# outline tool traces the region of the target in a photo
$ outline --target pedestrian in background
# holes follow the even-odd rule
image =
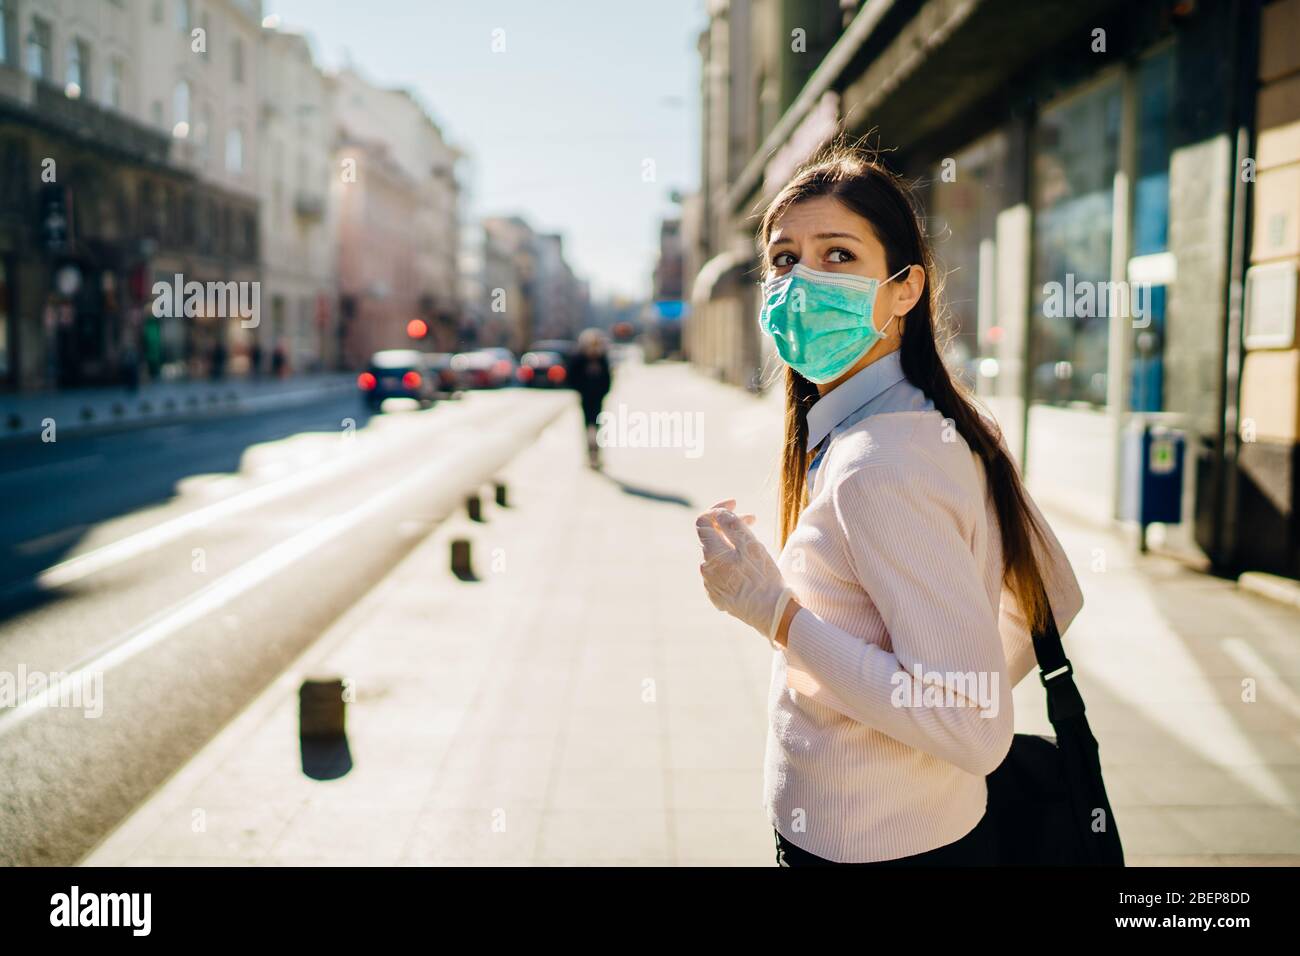
[[[136,344],[134,331],[132,328],[124,337],[124,341],[119,360],[121,378],[128,392],[134,394],[138,391],[140,380],[140,354]]]
[[[942,359],[935,326],[940,304],[933,284],[934,262],[908,187],[884,167],[852,151],[837,151],[801,170],[771,203],[759,228],[765,268],[760,323],[788,368],[779,518],[782,549],[775,562],[728,500],[698,518],[704,584],[714,605],[756,628],[774,647],[763,799],[775,833],[777,864],[992,865],[998,861],[987,806],[986,776],[1005,759],[1013,739],[1012,687],[1036,664],[1031,634],[1053,615],[1062,634],[1083,604],[1068,558],[1026,491],[996,425],[953,380]]]
[[[271,360],[271,371],[272,377],[277,379],[285,377],[288,371],[288,359],[286,346],[282,339],[276,342],[273,350]]]
[[[589,466],[598,469],[601,465],[598,441],[597,418],[612,384],[612,375],[608,355],[608,349],[604,333],[600,330],[592,328],[583,331],[579,336],[577,349],[567,362],[566,380],[580,395],[586,433]]]
[[[218,382],[224,378],[228,354],[225,344],[222,340],[218,339],[213,348],[210,365],[211,379]]]

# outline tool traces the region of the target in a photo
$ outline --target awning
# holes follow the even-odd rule
[[[754,265],[755,257],[753,252],[746,248],[735,248],[717,254],[702,266],[696,276],[691,290],[691,302],[699,304],[707,302],[713,298],[714,291],[723,280],[740,272],[749,271]]]

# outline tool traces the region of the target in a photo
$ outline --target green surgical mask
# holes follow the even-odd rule
[[[852,274],[820,272],[796,263],[789,272],[762,283],[762,305],[759,320],[761,329],[771,337],[782,360],[806,379],[817,384],[825,384],[834,380],[850,368],[885,334],[893,315],[881,330],[875,329],[872,316],[878,288],[910,270],[908,266],[883,281]]]

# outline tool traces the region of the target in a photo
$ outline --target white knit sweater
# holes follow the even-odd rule
[[[979,823],[986,806],[985,777],[1007,754],[1013,734],[1012,687],[1035,666],[1031,636],[1015,599],[1003,586],[1002,554],[995,506],[986,489],[982,463],[938,411],[875,414],[837,435],[815,474],[809,502],[777,562],[803,608],[791,622],[787,648],[774,656],[765,769],[765,803],[772,825],[796,846],[836,862],[878,861],[916,854],[957,841]],[[1059,630],[1063,633],[1083,604],[1077,581],[1059,542],[1030,502],[1051,546],[1037,553]]]

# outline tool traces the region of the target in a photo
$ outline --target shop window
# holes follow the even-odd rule
[[[1132,255],[1127,267],[1132,292],[1146,305],[1142,315],[1134,320],[1130,345],[1130,410],[1138,412],[1164,411],[1164,348],[1166,337],[1166,290],[1176,275],[1176,262],[1169,251],[1170,167],[1173,134],[1174,48],[1170,46],[1141,60],[1136,72],[1137,121],[1136,140],[1136,171],[1133,194]]]
[[[999,336],[998,321],[994,311],[996,278],[993,253],[997,216],[1003,205],[1007,144],[1005,135],[996,132],[945,159],[931,171],[929,192],[930,230],[939,273],[935,280],[942,280],[948,325],[955,334],[949,345],[948,359],[953,371],[959,374],[974,387],[982,365],[985,377],[996,377],[996,363],[980,363],[981,355],[995,354]]]
[[[1172,48],[1143,60],[1138,69],[1137,175],[1134,187],[1133,255],[1145,255],[1164,251],[1168,248],[1170,164],[1173,115],[1173,57]]]
[[[1118,79],[1110,79],[1041,113],[1032,142],[1034,264],[1030,360],[1031,399],[1037,402],[1106,405],[1114,183],[1118,162],[1121,119],[1121,86]]]

